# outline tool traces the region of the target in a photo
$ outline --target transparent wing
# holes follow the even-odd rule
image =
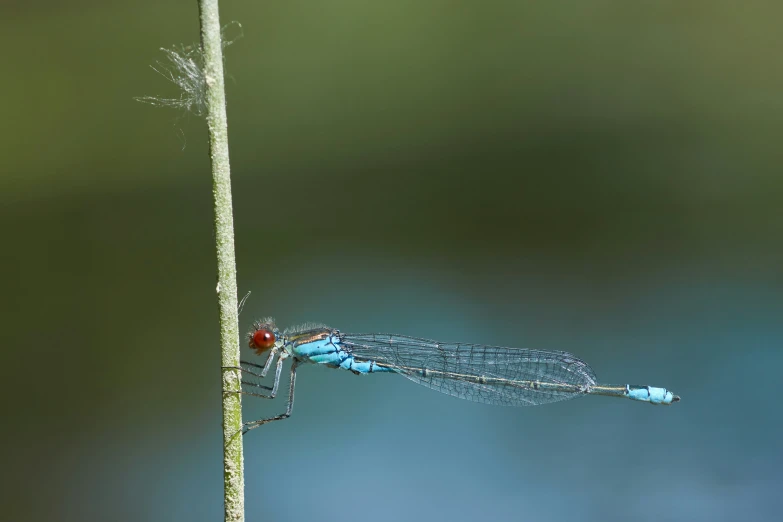
[[[413,381],[443,393],[481,403],[518,406],[523,405],[537,405],[569,399],[583,394],[596,383],[596,375],[587,363],[566,352],[533,350],[458,343],[442,343],[430,340],[391,334],[340,334],[340,344],[359,361],[374,361],[378,364],[389,367]]]

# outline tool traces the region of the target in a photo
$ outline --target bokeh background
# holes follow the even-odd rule
[[[555,2],[408,0],[389,2],[326,0],[273,2],[223,1],[222,20],[242,22],[245,37],[227,50],[228,103],[240,296],[253,291],[240,318],[243,332],[259,316],[274,315],[281,326],[318,320],[347,331],[388,331],[448,340],[571,351],[590,362],[603,382],[665,385],[684,398],[671,408],[592,397],[532,409],[483,406],[445,396],[392,376],[365,377],[318,367],[301,368],[293,418],[255,431],[245,438],[247,520],[301,521],[538,520],[734,521],[775,519],[783,509],[783,452],[780,395],[783,331],[783,39],[780,2]],[[191,115],[136,103],[133,96],[178,94],[147,66],[163,56],[157,49],[199,40],[196,2],[5,1],[0,8],[2,122],[0,129],[0,218],[2,226],[3,511],[6,520],[219,520],[222,516],[220,384],[209,164],[204,120]],[[245,402],[248,419],[279,413],[285,401]]]

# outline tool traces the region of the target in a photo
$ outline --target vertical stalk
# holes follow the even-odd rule
[[[206,85],[206,101],[213,180],[213,192],[216,246],[218,267],[218,282],[217,287],[220,327],[221,367],[238,367],[240,363],[235,256],[225,94],[224,83],[221,32],[217,0],[199,0],[202,44]],[[226,521],[244,521],[244,488],[241,403],[240,393],[223,393],[224,489],[224,516]],[[222,391],[240,391],[240,374],[235,370],[222,370]]]

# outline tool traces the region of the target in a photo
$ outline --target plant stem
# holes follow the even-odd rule
[[[206,100],[213,179],[213,192],[216,246],[218,267],[218,282],[217,287],[220,327],[221,367],[240,367],[237,301],[236,268],[235,257],[231,191],[221,33],[217,0],[199,0],[204,73],[206,80]],[[244,488],[241,401],[239,393],[223,393],[224,489],[224,516],[226,521],[244,521]],[[241,385],[238,371],[224,369],[222,375],[222,391],[239,391]]]

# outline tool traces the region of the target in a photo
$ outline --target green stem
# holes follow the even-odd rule
[[[218,267],[218,283],[217,288],[220,325],[221,367],[240,367],[236,272],[231,191],[221,33],[218,9],[218,0],[199,0],[202,44],[206,85],[207,122],[209,127],[210,153],[212,163],[215,233]],[[226,521],[244,521],[244,488],[241,401],[239,393],[223,393],[224,481],[224,515]],[[235,370],[222,370],[222,391],[240,391],[240,374]]]

